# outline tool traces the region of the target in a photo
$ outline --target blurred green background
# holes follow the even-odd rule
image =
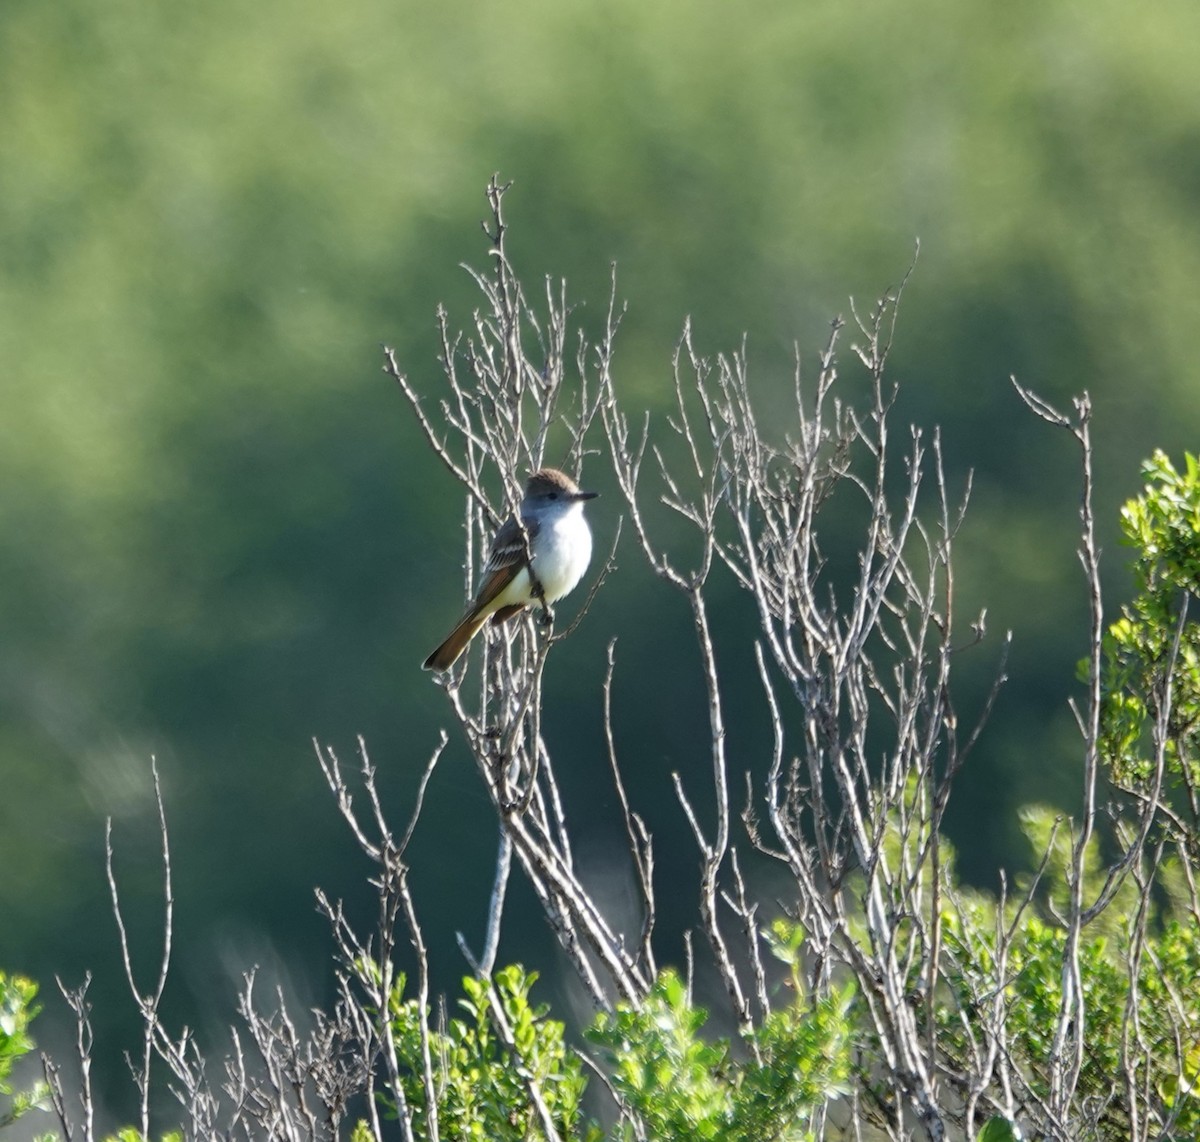
[[[992,635],[1013,628],[1012,678],[949,818],[967,876],[984,885],[1023,860],[1014,810],[1032,799],[1072,806],[1079,759],[1066,706],[1087,628],[1075,547],[1079,481],[1075,449],[1019,405],[1009,374],[1063,405],[1084,387],[1095,396],[1100,521],[1116,601],[1123,585],[1115,511],[1139,486],[1138,462],[1154,448],[1196,448],[1200,405],[1194,361],[1200,250],[1200,7],[1175,0],[1146,11],[1111,2],[812,1],[417,4],[401,0],[216,0],[188,7],[121,0],[8,0],[0,14],[0,339],[5,393],[0,462],[0,965],[42,980],[53,1021],[52,979],[95,971],[99,1050],[111,1064],[133,1041],[103,874],[103,819],[111,814],[139,970],[155,964],[160,877],[148,758],[158,755],[172,828],[179,909],[171,1013],[211,1031],[227,1023],[238,971],[260,961],[314,1003],[326,996],[328,935],[311,902],[316,883],[368,914],[361,861],[337,818],[308,743],[314,735],[352,759],[356,734],[365,734],[398,823],[448,708],[418,664],[459,607],[460,501],[379,366],[386,341],[425,392],[437,389],[435,305],[466,323],[476,298],[461,261],[486,269],[482,189],[493,170],[510,179],[511,255],[532,291],[545,273],[565,276],[585,330],[600,328],[612,260],[629,313],[618,340],[617,378],[632,409],[665,407],[672,347],[689,313],[703,352],[730,350],[747,331],[752,372],[767,407],[786,398],[794,340],[810,365],[850,295],[865,306],[904,275],[919,236],[922,254],[901,313],[892,374],[903,384],[898,420],[942,427],[952,486],[977,473],[957,568],[963,624],[986,604]],[[679,769],[697,791],[706,783],[705,720],[686,613],[627,544],[615,577],[551,673],[549,728],[580,830],[580,853],[618,902],[627,889],[609,864],[616,811],[599,741],[604,644],[618,636],[617,733],[634,797],[657,830],[665,885],[664,959],[676,957],[670,922],[688,915],[697,862],[668,780]],[[416,853],[418,901],[447,986],[460,971],[453,929],[478,942],[494,837],[483,793],[456,741],[435,780]],[[738,761],[754,759],[763,737],[743,605],[724,584],[722,643]],[[549,942],[518,887],[505,954],[544,960]],[[996,636],[964,662],[963,715],[991,678]],[[618,507],[611,494],[592,513],[601,547],[611,541]],[[612,492],[602,465],[592,462],[589,483]],[[662,646],[686,647],[664,672]]]

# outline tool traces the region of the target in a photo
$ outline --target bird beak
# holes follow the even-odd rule
[[[578,491],[573,498],[578,501],[590,500],[597,497],[599,493],[592,491]]]

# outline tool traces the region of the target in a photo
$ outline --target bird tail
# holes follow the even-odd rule
[[[446,638],[428,657],[423,664],[423,669],[440,671],[449,670],[465,650],[470,641],[488,619],[489,614],[472,611],[467,613]]]
[[[495,625],[505,622],[524,609],[525,603],[504,606],[493,612],[468,611],[439,647],[430,654],[423,664],[423,669],[441,671],[449,669],[462,654],[473,637],[490,618]]]

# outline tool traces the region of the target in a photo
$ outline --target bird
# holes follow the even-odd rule
[[[564,597],[580,582],[590,562],[593,536],[583,513],[583,505],[598,493],[580,490],[574,480],[556,468],[544,467],[529,475],[520,507],[520,523],[511,516],[495,534],[475,598],[451,632],[423,663],[425,670],[444,671],[453,666],[474,636],[490,618],[494,624],[504,623],[535,601],[544,606]]]

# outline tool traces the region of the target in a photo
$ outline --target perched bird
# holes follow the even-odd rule
[[[424,660],[424,669],[448,670],[465,650],[469,642],[490,617],[494,623],[503,623],[533,602],[552,603],[569,593],[578,583],[589,565],[592,548],[591,532],[583,514],[583,503],[598,493],[581,491],[572,479],[555,468],[541,468],[529,477],[520,509],[521,526],[514,517],[507,520],[495,535],[475,600],[443,643]]]

